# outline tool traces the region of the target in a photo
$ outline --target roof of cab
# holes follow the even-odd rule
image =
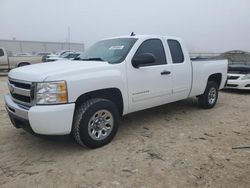
[[[112,39],[125,38],[132,38],[141,39],[156,38],[163,38],[170,39],[181,40],[180,38],[172,36],[168,36],[154,35],[137,35],[131,36],[127,35],[125,36],[120,36],[114,37],[103,39],[104,40]]]

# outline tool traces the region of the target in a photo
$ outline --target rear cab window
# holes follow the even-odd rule
[[[173,64],[177,64],[184,63],[184,56],[181,45],[180,45],[179,41],[172,39],[168,39],[167,41],[170,51],[173,63]]]

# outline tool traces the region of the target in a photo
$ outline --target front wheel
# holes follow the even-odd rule
[[[105,145],[109,143],[114,137],[118,129],[119,115],[118,109],[114,103],[108,100],[104,99],[96,98],[98,99],[91,99],[87,101],[78,107],[75,112],[73,125],[72,132],[73,136],[78,143],[83,146],[86,146],[90,148],[97,148]]]
[[[198,102],[201,107],[207,109],[213,108],[216,105],[218,97],[218,86],[215,82],[211,81],[209,81],[205,90],[204,94],[198,97]]]

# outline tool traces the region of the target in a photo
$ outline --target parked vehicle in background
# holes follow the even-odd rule
[[[48,56],[52,54],[48,52],[40,52],[35,54],[37,55],[35,56]]]
[[[51,54],[52,53],[46,52],[40,52],[35,54],[37,55],[35,56],[42,56],[42,61],[45,62],[46,62],[46,61],[49,57]]]
[[[250,63],[237,63],[233,64],[233,63],[229,65],[228,70],[228,79],[227,83],[226,88],[235,89],[246,90],[250,90]]]
[[[8,56],[8,55],[5,49],[0,47],[0,70],[8,70],[12,69],[16,67],[19,67],[32,64],[41,63],[42,61],[42,57],[36,56]]]
[[[71,52],[73,53],[69,53],[65,58],[65,59],[72,60],[73,60],[78,57],[81,53],[79,52]],[[63,59],[62,58],[62,60],[63,60]]]
[[[32,56],[32,54],[30,53],[18,53],[14,54],[14,56]]]
[[[5,95],[6,108],[13,125],[17,128],[24,128],[36,134],[45,135],[63,135],[72,134],[78,143],[93,148],[97,148],[109,143],[115,135],[118,129],[119,117],[137,111],[196,96],[201,107],[208,109],[215,107],[218,97],[218,90],[224,87],[227,77],[228,60],[195,61],[191,61],[185,45],[181,39],[173,37],[151,36],[126,36],[102,40],[96,43],[74,61],[68,61],[62,60],[57,62],[40,64],[14,69],[9,74],[9,82],[10,94]]]
[[[50,57],[58,57],[64,54],[64,53],[73,52],[69,50],[64,50],[53,54],[47,55]]]
[[[46,62],[51,62],[61,60],[72,60],[79,56],[81,54],[78,52],[66,52],[61,55],[57,57],[50,57],[46,59]]]
[[[54,54],[51,54],[47,56],[46,57],[45,61],[47,62],[51,60],[52,59],[58,58],[66,53],[73,52],[69,50],[64,50],[59,52],[58,52]]]

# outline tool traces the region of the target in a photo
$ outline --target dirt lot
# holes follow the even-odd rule
[[[0,183],[0,187],[108,187],[155,187],[237,187],[250,187],[250,149],[231,149],[236,146],[250,146],[250,93],[242,92],[220,92],[220,97],[217,106],[211,110],[203,110],[198,108],[195,98],[132,114],[124,118],[117,135],[111,144],[99,149],[93,150],[84,149],[79,146],[70,138],[45,139],[34,137],[20,129],[15,129],[11,124],[5,111],[3,100],[3,94],[7,92],[6,77],[0,77],[0,90],[1,94],[0,109]]]

